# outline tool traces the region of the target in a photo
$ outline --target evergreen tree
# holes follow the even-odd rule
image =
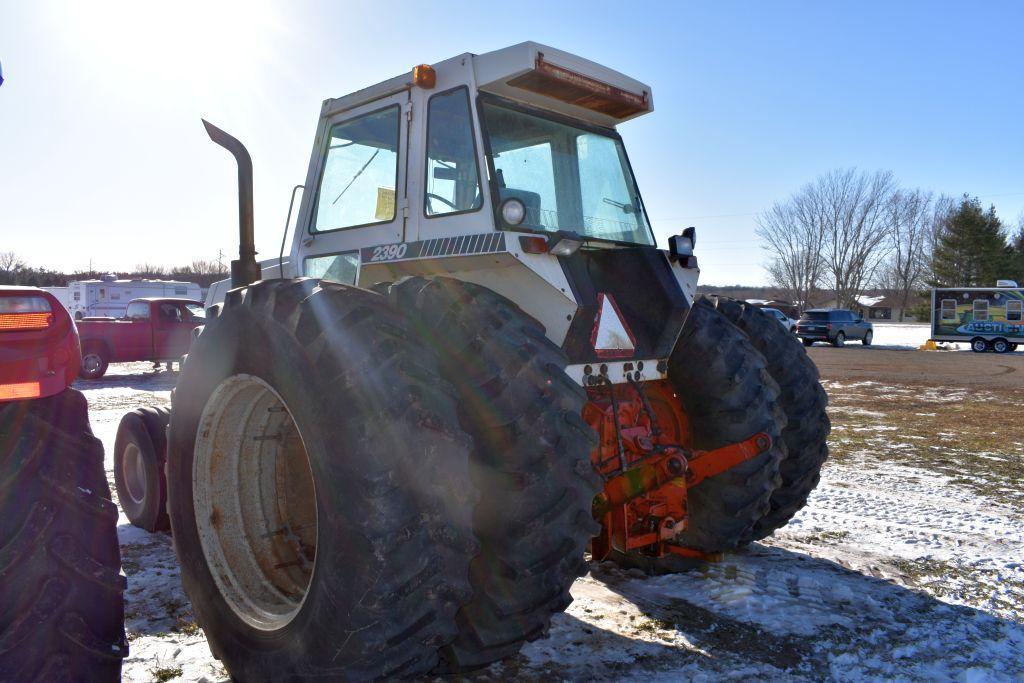
[[[941,229],[938,241],[933,253],[932,272],[934,286],[994,286],[997,279],[1007,277],[1012,264],[1001,221],[996,214],[994,206],[985,211],[977,198],[964,195],[959,205],[950,213]]]
[[[1008,248],[1009,252],[1009,268],[1006,277],[1013,279],[1020,285],[1024,287],[1024,217],[1022,217],[1020,226],[1017,232],[1011,240]]]

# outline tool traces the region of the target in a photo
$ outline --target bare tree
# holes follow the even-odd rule
[[[227,273],[227,270],[221,262],[215,260],[211,261],[196,259],[188,267],[191,272],[197,275],[223,275]]]
[[[899,190],[893,194],[886,208],[889,236],[890,255],[880,271],[879,284],[900,303],[900,322],[902,322],[912,293],[923,287],[929,263],[929,237],[934,231],[935,217],[933,211],[934,203],[931,194],[916,190],[911,191]]]
[[[810,293],[823,283],[834,289],[839,306],[852,307],[858,294],[875,276],[889,249],[888,239],[887,212],[895,187],[891,172],[880,171],[870,174],[850,169],[833,171],[806,185],[784,203],[777,204],[758,218],[758,233],[772,257],[768,270],[776,285],[789,290],[798,302],[806,302]]]
[[[7,251],[5,252],[0,252],[0,269],[3,273],[8,274],[21,269],[25,268],[25,263],[19,258],[15,252],[11,251]]]
[[[805,189],[807,202],[823,224],[824,236],[823,252],[828,283],[834,289],[839,306],[851,308],[855,306],[857,296],[875,277],[876,272],[888,253],[887,207],[895,190],[895,184],[891,172],[880,171],[870,174],[852,169],[833,171],[820,177]]]
[[[771,258],[767,269],[773,285],[786,291],[789,298],[802,309],[807,306],[811,295],[819,286],[824,266],[822,247],[824,234],[820,221],[816,220],[802,193],[798,193],[783,203],[777,203],[757,218],[756,234],[761,238]]]

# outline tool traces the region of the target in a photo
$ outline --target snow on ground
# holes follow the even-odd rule
[[[873,322],[873,345],[882,347],[903,348],[917,348],[926,342],[930,336],[930,328],[929,324],[913,323],[885,323]]]
[[[469,676],[466,680],[634,680],[655,681],[786,678],[796,680],[1020,680],[1024,678],[1024,518],[1018,498],[1024,455],[1022,442],[988,437],[986,452],[972,451],[972,479],[960,476],[970,444],[956,442],[972,437],[953,424],[941,433],[929,423],[951,410],[996,404],[994,395],[860,382],[825,382],[832,401],[834,455],[807,507],[771,539],[690,572],[654,578],[607,563],[592,563],[590,573],[574,584],[574,603],[555,619],[548,637],[527,645],[518,656]],[[128,585],[126,611],[131,653],[124,666],[124,680],[225,680],[227,674],[211,655],[182,589],[170,537],[134,529],[122,518],[119,533]],[[115,365],[102,381],[77,383],[89,399],[93,428],[106,445],[109,480],[116,425],[125,411],[144,404],[167,404],[175,375],[150,371],[149,364]]]

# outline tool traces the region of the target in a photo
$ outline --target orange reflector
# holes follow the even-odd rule
[[[50,312],[44,313],[34,312],[32,313],[8,313],[0,314],[0,331],[23,330],[33,330],[44,329],[50,326],[53,316]]]
[[[574,105],[585,108],[619,119],[623,119],[652,109],[647,91],[639,94],[624,90],[593,78],[547,62],[542,54],[537,57],[534,69],[508,81],[508,85],[520,88]]]
[[[40,382],[25,382],[23,383],[0,384],[0,400],[8,400],[38,398],[41,393]]]
[[[520,244],[522,249],[525,253],[536,254],[545,254],[548,250],[548,242],[545,236],[520,236]]]
[[[430,65],[423,64],[413,67],[413,84],[426,89],[431,89],[435,87],[436,83],[436,72]]]

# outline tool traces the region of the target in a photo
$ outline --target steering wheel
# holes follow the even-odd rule
[[[451,201],[443,197],[433,193],[426,193],[426,197],[431,200],[438,200],[449,207],[454,210],[458,210],[458,207]]]

